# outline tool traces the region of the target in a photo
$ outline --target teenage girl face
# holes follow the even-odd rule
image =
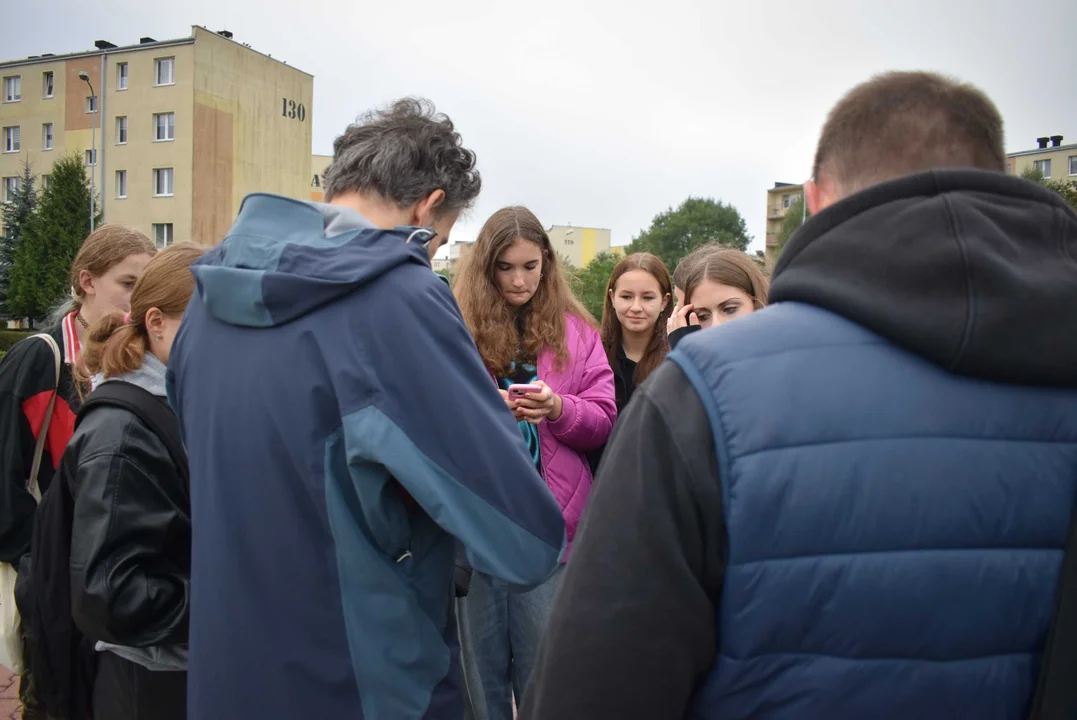
[[[506,303],[514,307],[521,307],[531,300],[537,291],[543,271],[543,252],[538,244],[522,238],[516,238],[513,243],[504,249],[495,261],[495,281],[500,292]]]
[[[611,291],[612,306],[624,331],[634,333],[643,333],[651,331],[670,299],[669,294],[663,294],[657,279],[647,271],[639,269],[626,272],[620,276]]]
[[[84,295],[83,307],[88,320],[93,321],[110,312],[128,312],[130,308],[130,297],[136,282],[152,257],[148,254],[134,254],[114,265],[101,275],[94,277],[88,271],[83,271],[80,276],[80,282]]]
[[[694,306],[694,312],[702,327],[707,328],[751,313],[754,309],[754,303],[750,295],[739,288],[719,283],[706,278],[693,292],[688,301]]]

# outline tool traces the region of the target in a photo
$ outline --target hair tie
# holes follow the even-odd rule
[[[123,315],[124,324],[130,325],[131,317],[130,312],[128,312]]]

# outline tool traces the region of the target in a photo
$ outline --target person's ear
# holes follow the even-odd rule
[[[153,307],[148,310],[145,316],[145,324],[147,332],[151,339],[163,335],[164,331],[164,322],[165,316],[159,308]]]
[[[416,227],[430,227],[434,222],[436,212],[445,199],[445,193],[442,189],[437,189],[421,200],[413,207],[412,218],[412,225]]]

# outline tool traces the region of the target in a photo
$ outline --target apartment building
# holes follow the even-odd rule
[[[309,196],[314,77],[234,40],[231,31],[213,32],[195,25],[190,37],[161,41],[145,36],[135,45],[119,46],[99,39],[96,50],[57,55],[51,53],[0,63],[0,129],[0,174],[3,193],[17,188],[24,161],[46,182],[54,159],[73,152],[83,158],[94,178],[104,221],[131,225],[149,234],[162,247],[182,239],[213,245],[225,237],[246,194],[260,190],[298,198]]]
[[[767,268],[773,268],[780,253],[778,246],[778,234],[784,219],[790,207],[796,204],[803,196],[803,185],[780,182],[775,182],[774,187],[767,190],[766,221],[766,238],[765,255]]]
[[[1007,173],[1015,175],[1020,175],[1030,168],[1038,169],[1045,178],[1050,180],[1077,181],[1077,144],[1064,145],[1062,134],[1037,138],[1037,148],[1007,154]]]
[[[546,230],[552,246],[561,256],[567,258],[573,267],[584,268],[600,253],[615,251],[611,247],[611,233],[609,229],[555,225]]]

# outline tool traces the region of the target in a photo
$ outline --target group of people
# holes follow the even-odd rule
[[[743,252],[708,243],[672,269],[647,252],[621,258],[609,279],[602,318],[596,320],[575,298],[540,220],[525,207],[505,207],[487,219],[451,287],[430,270],[430,260],[482,189],[475,159],[448,118],[413,98],[361,117],[336,140],[323,204],[251,194],[227,237],[211,250],[183,242],[160,252],[136,230],[106,224],[88,236],[72,265],[72,298],[50,334],[62,353],[58,383],[49,341],[27,337],[0,362],[0,558],[18,569],[28,659],[21,687],[29,718],[318,718],[528,720],[711,718],[1017,718],[1027,716],[1053,611],[1055,591],[1077,492],[1077,339],[1070,319],[1077,302],[1077,215],[1048,190],[1006,174],[1001,116],[979,89],[930,73],[896,71],[851,89],[826,118],[805,198],[814,216],[792,239],[770,278]]]

